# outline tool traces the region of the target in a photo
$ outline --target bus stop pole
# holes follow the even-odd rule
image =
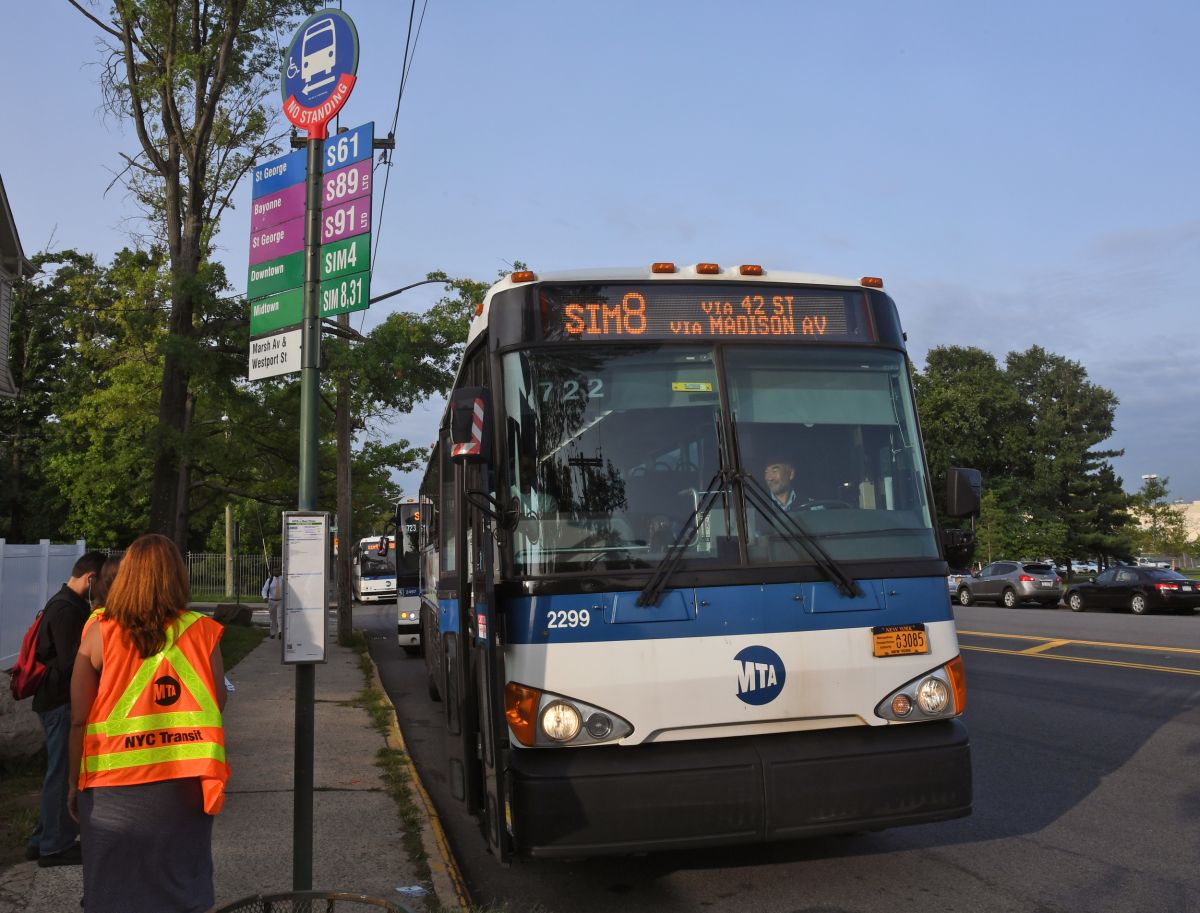
[[[305,261],[303,303],[299,479],[298,510],[315,510],[317,506],[320,370],[320,327],[319,310],[322,162],[323,141],[310,136],[307,141]],[[296,664],[293,854],[293,891],[312,890],[313,846],[313,818],[315,667],[313,663]]]

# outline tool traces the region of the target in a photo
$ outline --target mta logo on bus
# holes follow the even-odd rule
[[[753,705],[764,705],[778,697],[782,691],[787,675],[781,658],[773,651],[765,646],[755,645],[743,649],[733,658],[738,666],[738,698],[744,702]]]

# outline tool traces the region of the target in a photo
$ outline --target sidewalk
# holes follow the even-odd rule
[[[375,753],[386,744],[363,708],[350,706],[364,686],[357,653],[336,643],[336,619],[331,617],[326,662],[316,666],[314,781],[313,890],[353,892],[386,900],[419,913],[438,904],[429,884],[426,897],[405,896],[396,889],[419,883],[402,844],[402,825],[395,801],[385,792]],[[285,892],[292,890],[292,860],[295,670],[280,663],[280,641],[267,639],[228,673],[237,691],[231,693],[224,713],[227,753],[232,773],[223,810],[215,819],[213,839],[217,907],[251,895]],[[43,868],[27,861],[0,873],[0,913],[68,913],[79,908],[83,870],[78,866]],[[265,610],[254,612],[255,624],[267,622]]]

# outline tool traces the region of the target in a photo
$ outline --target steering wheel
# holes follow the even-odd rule
[[[799,506],[798,509],[807,511],[829,509],[853,509],[853,505],[844,501],[833,499],[819,499],[815,500],[811,500]]]
[[[589,567],[596,565],[607,558],[611,554],[617,554],[625,556],[626,559],[632,561],[633,557],[629,549],[624,546],[612,546],[610,547],[604,547],[588,558],[584,563]]]

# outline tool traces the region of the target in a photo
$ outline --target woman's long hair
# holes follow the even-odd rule
[[[107,595],[105,616],[114,621],[127,633],[141,656],[146,659],[162,650],[166,642],[165,628],[187,609],[190,596],[187,570],[179,550],[171,540],[159,534],[146,534],[135,540],[122,557],[119,572]]]

